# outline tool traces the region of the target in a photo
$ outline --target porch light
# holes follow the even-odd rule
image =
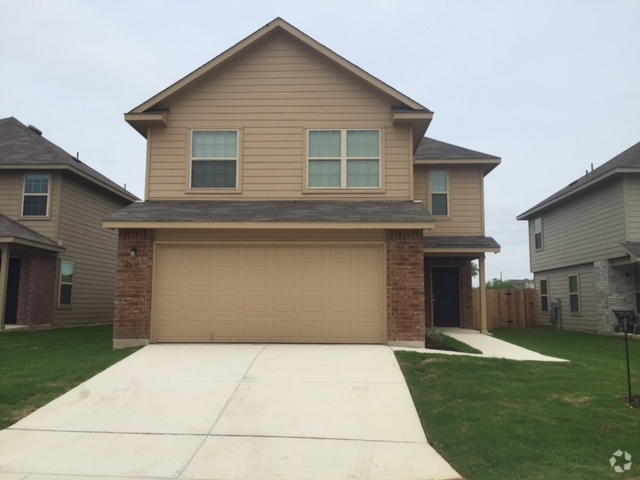
[[[138,251],[136,247],[132,247],[130,250],[130,255],[133,257],[135,257],[137,253],[137,251]]]

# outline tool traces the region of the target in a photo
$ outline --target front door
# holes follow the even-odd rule
[[[11,258],[9,262],[8,279],[5,312],[5,324],[16,324],[17,320],[18,303],[19,293],[19,284],[21,260],[18,258]]]
[[[434,327],[460,327],[460,290],[459,267],[432,267],[432,298]]]

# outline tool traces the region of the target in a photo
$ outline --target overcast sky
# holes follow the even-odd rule
[[[165,0],[0,0],[0,118],[12,116],[43,131],[45,137],[117,182],[142,198],[145,172],[145,139],[124,122],[122,115],[279,16],[340,55],[435,112],[427,136],[501,157],[503,163],[485,178],[486,232],[502,245],[502,253],[487,257],[487,279],[530,277],[526,223],[515,221],[516,216],[585,173],[592,163],[598,166],[640,140],[640,0],[504,0],[500,1],[416,0],[349,0],[213,1]]]

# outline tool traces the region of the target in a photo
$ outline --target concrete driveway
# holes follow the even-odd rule
[[[306,345],[150,345],[96,376],[0,433],[0,479],[58,480],[65,478],[101,480],[112,479],[298,479],[385,479],[451,479],[460,477],[428,444],[407,387],[391,348],[382,346]]]

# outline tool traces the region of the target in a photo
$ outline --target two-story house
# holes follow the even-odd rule
[[[115,292],[116,257],[118,238],[117,233],[102,228],[102,219],[136,200],[135,196],[63,150],[45,138],[37,128],[24,125],[13,117],[0,120],[0,330],[7,325],[38,326],[44,325],[63,326],[113,322],[113,307]]]
[[[529,239],[530,261],[539,298],[539,324],[556,324],[563,328],[608,333],[612,332],[617,322],[611,309],[638,310],[640,297],[640,272],[638,268],[640,253],[640,142],[573,182],[517,217],[529,223]]]
[[[278,18],[236,45],[126,114],[124,119],[147,139],[146,199],[112,215],[103,225],[120,231],[114,346],[163,342],[250,342],[391,343],[424,346],[425,328],[432,326],[463,325],[471,323],[471,259],[479,259],[483,276],[485,252],[498,252],[499,246],[484,232],[483,177],[501,161],[497,158],[423,137],[433,117],[432,112]]]

